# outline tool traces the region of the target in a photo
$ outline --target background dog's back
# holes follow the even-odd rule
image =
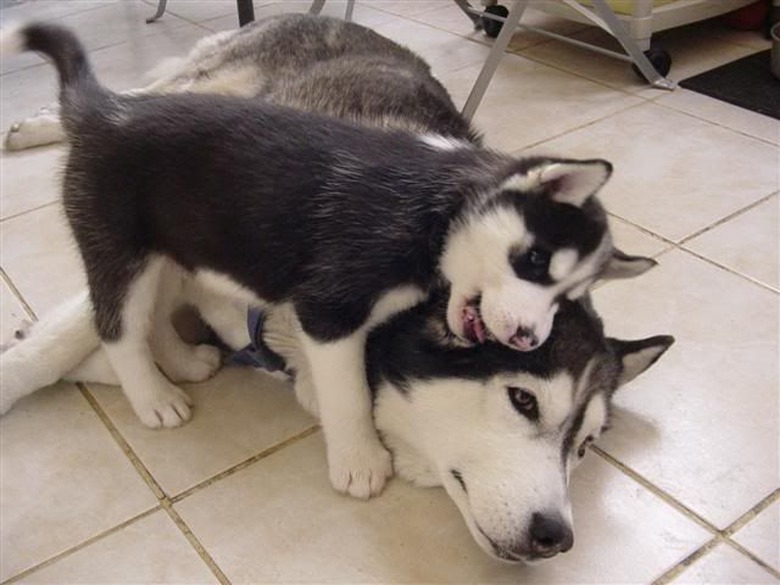
[[[365,27],[338,19],[300,14],[284,14],[257,21],[238,30],[214,34],[200,40],[186,57],[167,67],[167,73],[148,86],[128,92],[133,95],[191,92],[216,94],[258,99],[303,110],[322,113],[372,126],[404,129],[415,132],[430,131],[479,144],[481,137],[459,113],[446,90],[433,76],[427,63],[411,51]],[[6,134],[5,147],[10,150],[19,150],[60,141],[65,139],[57,106],[47,106],[36,115],[13,124]]]

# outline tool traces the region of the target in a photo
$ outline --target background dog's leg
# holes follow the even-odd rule
[[[364,499],[380,493],[388,477],[392,476],[392,463],[390,454],[380,442],[373,422],[371,398],[365,377],[365,362],[364,358],[366,331],[359,331],[344,339],[328,343],[321,343],[302,333],[303,345],[311,366],[321,421],[326,440],[330,479],[336,490]]]
[[[247,346],[250,342],[247,324],[247,303],[242,300],[215,293],[203,286],[195,279],[188,278],[183,282],[182,298],[184,302],[190,304],[196,308],[204,321],[208,324],[221,340],[234,350],[239,350]]]
[[[179,426],[191,417],[191,400],[185,392],[167,380],[156,367],[148,338],[156,300],[161,272],[166,263],[162,258],[150,259],[128,288],[121,314],[121,331],[117,340],[103,340],[103,345],[112,367],[117,374],[126,396],[143,424],[151,428]]]
[[[100,348],[87,357],[86,359],[73,369],[65,374],[62,379],[66,381],[104,384],[109,385],[120,385],[119,379],[112,367],[104,350]]]
[[[186,277],[179,267],[167,262],[161,272],[154,312],[154,321],[150,338],[150,342],[155,360],[170,379],[177,382],[201,382],[211,377],[219,368],[221,361],[220,351],[215,347],[206,344],[190,345],[183,340],[175,329],[172,320],[174,310],[181,304],[182,280]]]
[[[14,123],[7,132],[4,145],[5,149],[11,151],[16,151],[48,144],[63,142],[66,136],[60,121],[58,104],[42,108],[31,117]]]
[[[63,375],[82,361],[99,346],[99,338],[94,326],[92,306],[87,293],[84,293],[63,304],[32,326],[26,337],[0,354],[0,414],[6,413],[17,400],[43,387],[54,383],[61,379]]]

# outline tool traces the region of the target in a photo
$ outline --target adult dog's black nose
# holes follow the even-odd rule
[[[539,513],[533,513],[529,534],[530,540],[530,549],[533,554],[544,558],[551,557],[559,553],[568,551],[573,546],[573,534],[571,528],[559,516],[549,516]]]

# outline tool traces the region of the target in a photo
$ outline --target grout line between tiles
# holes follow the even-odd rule
[[[38,320],[35,312],[25,299],[19,290],[2,267],[0,267],[0,278],[16,298],[30,318],[36,321]]]
[[[776,191],[762,197],[757,200],[734,212],[693,233],[693,234],[686,236],[677,243],[678,246],[682,246],[699,236],[714,229],[727,222],[732,220],[769,200],[780,192]]]
[[[693,564],[712,550],[719,543],[719,539],[715,537],[696,550],[666,571],[659,577],[652,581],[652,585],[666,585],[675,579]]]
[[[686,569],[720,543],[724,543],[730,546],[751,560],[776,577],[780,579],[780,573],[756,555],[735,541],[729,538],[739,529],[780,498],[780,489],[775,490],[726,528],[721,530],[684,504],[625,464],[618,460],[598,446],[592,444],[589,448],[609,463],[638,483],[657,497],[683,515],[711,533],[713,538],[653,581],[653,585],[665,585],[677,577]]]
[[[319,424],[315,424],[299,433],[280,442],[233,466],[170,498],[171,503],[175,504],[183,500],[193,494],[248,467],[256,462],[268,457],[279,451],[312,435],[320,429]]]
[[[654,484],[627,465],[623,463],[596,445],[591,445],[591,449],[609,463],[638,483],[666,503],[691,520],[714,535],[719,536],[721,531],[714,525],[659,487]]]
[[[651,101],[658,106],[695,119],[701,121],[718,126],[718,127],[767,144],[771,146],[777,147],[778,143],[765,138],[748,133],[707,118],[697,115],[689,111],[677,108],[668,103],[659,101],[664,95],[654,97]],[[755,112],[751,112],[755,114],[762,115]]]
[[[747,549],[739,543],[730,538],[724,538],[722,540],[726,545],[730,546],[737,551],[748,558],[778,579],[780,579],[780,572],[749,550]]]
[[[31,567],[30,567],[0,583],[0,585],[9,585],[27,577],[32,574],[101,540],[113,534],[114,534],[161,509],[160,504],[104,531],[87,539],[82,542],[59,553]]]
[[[55,199],[55,200],[27,209],[0,219],[0,225],[8,221],[19,218],[29,213],[35,212],[54,205],[60,205],[60,199]]]
[[[572,127],[558,134],[552,135],[536,142],[532,143],[510,152],[511,156],[518,155],[529,149],[537,147],[573,132],[579,131],[601,122],[609,118],[623,113],[631,109],[637,108],[646,105],[643,103],[635,103],[616,110],[578,126]]]
[[[738,531],[755,518],[762,512],[777,501],[780,501],[780,488],[777,488],[730,525],[722,531],[724,535],[730,537],[734,535]]]
[[[748,275],[738,272],[727,266],[721,264],[709,258],[687,248],[679,247],[679,250],[726,272],[739,277],[752,283],[760,287],[776,294],[780,294],[780,290],[777,289],[767,284]]]
[[[97,414],[111,435],[130,461],[130,462],[156,497],[162,504],[168,497],[124,437],[85,384],[78,382],[76,385]]]
[[[229,579],[206,550],[192,531],[173,507],[170,499],[162,503],[162,507],[179,529],[199,556],[212,572],[222,585],[230,585],[231,583]]]
[[[85,385],[78,382],[76,385],[95,411],[116,442],[123,451],[142,478],[155,495],[161,507],[179,529],[201,559],[222,585],[229,585],[229,581],[222,571],[201,544],[186,524],[172,507],[172,501],[160,486],[135,452]]]
[[[765,196],[760,199],[729,215],[716,221],[710,225],[703,228],[677,242],[655,233],[628,219],[613,212],[608,212],[609,215],[624,222],[641,231],[645,234],[667,244],[669,247],[653,255],[655,259],[673,250],[677,250],[695,257],[730,274],[775,293],[780,293],[778,289],[751,276],[743,273],[692,250],[684,245],[693,239],[749,211],[776,196],[780,196],[780,191]]]

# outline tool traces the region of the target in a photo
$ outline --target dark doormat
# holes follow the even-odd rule
[[[749,56],[681,81],[679,86],[694,91],[780,120],[780,81],[771,74],[770,67],[770,49]]]

